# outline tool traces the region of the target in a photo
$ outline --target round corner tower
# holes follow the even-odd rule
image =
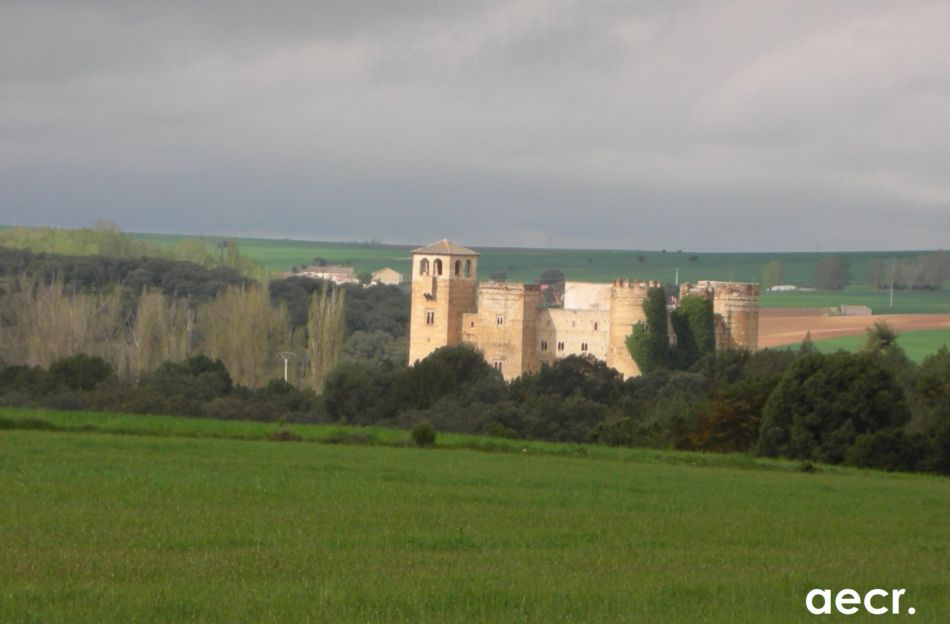
[[[712,298],[713,310],[717,320],[716,335],[716,349],[739,348],[753,351],[757,350],[760,288],[757,283],[746,283],[708,281],[696,283],[696,288]]]
[[[626,344],[627,337],[632,333],[633,326],[646,320],[642,304],[651,288],[662,287],[662,283],[651,281],[638,281],[619,279],[614,281],[611,288],[610,311],[610,335],[606,363],[623,374],[624,378],[638,376],[641,371],[631,356]]]

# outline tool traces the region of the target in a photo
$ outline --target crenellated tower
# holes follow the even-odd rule
[[[651,288],[662,288],[662,283],[653,281],[638,281],[623,279],[613,281],[610,293],[609,339],[606,363],[627,377],[639,376],[640,369],[632,358],[626,345],[626,339],[632,332],[633,326],[646,320],[642,304]]]
[[[698,295],[712,301],[715,318],[716,350],[739,348],[751,351],[757,350],[760,288],[758,284],[714,281],[700,281],[695,284],[682,284],[680,290],[680,296],[691,295]]]

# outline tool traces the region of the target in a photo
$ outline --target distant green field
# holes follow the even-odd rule
[[[944,346],[950,347],[950,330],[915,330],[901,333],[898,338],[898,343],[910,359],[919,363],[927,356],[934,353]],[[841,350],[852,352],[859,350],[864,344],[866,339],[864,335],[831,338],[814,341],[815,346],[820,352],[831,353]],[[796,348],[800,345],[798,343],[786,347]],[[785,347],[776,347],[780,349]]]
[[[942,622],[950,612],[950,479],[824,468],[817,475],[794,471],[794,464],[683,453],[563,446],[567,454],[537,452],[533,443],[525,451],[500,453],[226,439],[266,424],[182,420],[215,437],[179,437],[148,416],[143,422],[153,431],[113,435],[89,430],[135,416],[83,414],[74,423],[87,432],[0,430],[0,622],[236,622],[811,622],[803,600],[810,588],[906,588],[903,606],[916,608],[915,622]],[[4,425],[68,424],[70,413],[0,409]],[[293,427],[306,438],[316,435],[307,427]],[[850,622],[881,619],[855,615]]]
[[[783,263],[787,283],[802,285],[813,284],[815,267],[824,253],[711,253],[679,251],[524,249],[479,247],[479,279],[488,280],[494,272],[503,272],[512,281],[537,282],[541,273],[547,268],[558,268],[565,272],[568,280],[579,281],[609,282],[616,278],[655,279],[670,283],[674,282],[679,272],[680,282],[695,281],[702,279],[759,282],[764,265],[775,258]],[[896,293],[894,308],[889,308],[888,293],[864,287],[869,260],[916,257],[920,252],[856,252],[844,254],[850,259],[854,276],[853,285],[841,293],[816,292],[766,293],[762,294],[762,305],[769,307],[830,307],[842,304],[868,304],[875,312],[914,313],[950,313],[950,287],[938,292]],[[343,243],[239,238],[240,250],[274,272],[288,271],[293,266],[305,266],[319,256],[331,263],[350,263],[358,271],[373,271],[388,266],[407,274],[409,270],[409,252],[414,247],[363,243]],[[167,246],[175,244],[182,236],[174,235],[135,234],[134,236]],[[218,239],[208,238],[209,244]]]

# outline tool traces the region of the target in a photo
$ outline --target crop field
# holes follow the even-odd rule
[[[905,352],[909,359],[918,363],[944,346],[950,349],[950,330],[915,330],[901,333],[898,338],[898,344]],[[852,352],[860,350],[865,341],[865,336],[861,335],[844,336],[813,341],[815,346],[820,352],[831,353],[841,350]],[[797,348],[801,343],[782,345],[791,348]]]
[[[802,285],[813,284],[815,267],[824,253],[712,253],[684,251],[543,249],[479,247],[479,279],[486,280],[500,271],[511,281],[537,282],[541,273],[548,268],[559,268],[573,281],[609,282],[618,277],[674,282],[678,274],[681,282],[703,279],[756,282],[761,280],[762,269],[771,260],[781,260],[785,271],[785,282]],[[865,287],[867,265],[872,259],[899,260],[918,256],[918,252],[858,252],[845,254],[851,261],[854,283],[843,292],[807,292],[763,293],[761,301],[764,307],[831,307],[843,304],[869,305],[876,313],[950,313],[950,288],[935,292],[896,293],[893,308],[889,304],[889,293]],[[265,266],[268,271],[282,272],[311,263],[315,257],[322,257],[330,263],[349,263],[358,271],[373,271],[388,266],[407,274],[409,270],[409,252],[414,246],[240,238],[239,245],[242,252]],[[181,239],[179,235],[135,234],[134,236],[168,247]],[[218,239],[212,237],[205,240],[211,244]]]
[[[4,409],[0,420],[0,622],[198,621],[445,622],[806,622],[815,619],[804,609],[804,596],[811,588],[907,588],[903,608],[914,606],[917,622],[943,622],[950,611],[950,479],[918,475],[903,475],[820,467],[817,473],[801,473],[793,463],[669,452],[527,443],[445,436],[433,450],[398,445],[405,432],[290,426],[305,440],[343,441],[350,444],[276,443],[263,440],[275,425]],[[874,617],[857,615],[851,621],[874,621]]]

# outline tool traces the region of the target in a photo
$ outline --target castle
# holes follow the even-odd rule
[[[627,350],[626,339],[635,324],[645,320],[642,304],[650,288],[662,287],[661,282],[616,280],[612,284],[565,282],[563,308],[543,308],[540,285],[503,282],[477,283],[478,252],[445,240],[412,251],[412,265],[409,364],[422,359],[439,347],[463,343],[472,345],[509,380],[571,354],[591,354],[627,377],[639,375],[639,369]],[[716,349],[743,348],[754,351],[757,347],[759,292],[758,284],[704,281],[680,286],[679,295],[698,295],[712,301],[715,320]]]

